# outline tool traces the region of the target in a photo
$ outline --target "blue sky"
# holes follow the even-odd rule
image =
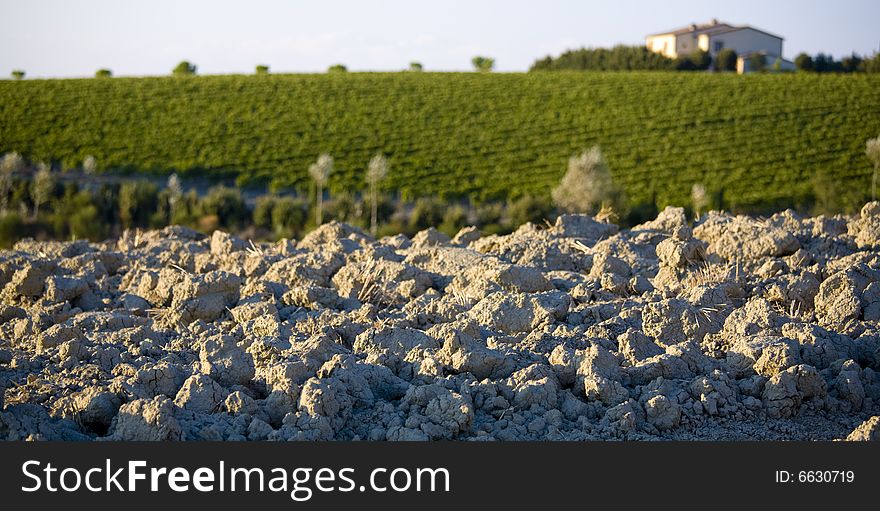
[[[25,69],[29,77],[91,76],[97,68],[107,67],[117,75],[166,75],[179,60],[187,59],[198,65],[199,74],[250,73],[257,63],[269,64],[273,72],[324,71],[330,64],[343,63],[351,70],[400,70],[411,61],[421,61],[427,70],[469,70],[471,57],[478,54],[495,57],[498,71],[525,71],[535,59],[573,47],[644,43],[644,35],[715,18],[738,24],[749,24],[786,37],[784,53],[789,59],[801,51],[830,53],[838,57],[853,51],[869,55],[880,47],[880,0],[794,1],[729,0],[725,2],[686,0],[649,1],[623,0],[573,1],[557,0],[525,1],[465,0],[401,1],[383,0],[238,0],[0,0],[0,15],[4,28],[0,34],[0,77],[15,69]]]

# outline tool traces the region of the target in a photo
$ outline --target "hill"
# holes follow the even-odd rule
[[[277,186],[308,187],[307,167],[322,151],[334,155],[339,170],[330,178],[330,190],[363,189],[363,169],[375,152],[385,152],[392,165],[386,188],[400,190],[405,198],[422,195],[467,196],[477,199],[528,194],[547,194],[564,173],[568,157],[598,143],[633,203],[687,203],[692,183],[701,183],[724,200],[724,207],[745,209],[798,203],[812,192],[811,177],[818,174],[856,190],[867,190],[871,168],[864,154],[865,140],[880,133],[880,75],[751,75],[657,72],[607,73],[539,72],[518,74],[447,73],[347,73],[312,75],[222,76],[0,81],[0,152],[19,151],[32,160],[52,160],[68,167],[77,167],[88,154],[97,157],[99,170],[200,173],[237,177],[241,183],[270,182]]]

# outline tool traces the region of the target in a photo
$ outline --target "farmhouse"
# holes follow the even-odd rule
[[[699,50],[709,53],[713,58],[723,49],[728,48],[734,50],[738,56],[737,69],[740,73],[752,71],[756,60],[755,54],[763,57],[767,69],[773,69],[776,65],[778,70],[794,69],[794,64],[783,59],[783,38],[760,29],[747,25],[733,25],[715,19],[705,24],[693,24],[679,29],[646,36],[646,45],[649,50],[662,54],[670,58],[676,58],[689,55]]]

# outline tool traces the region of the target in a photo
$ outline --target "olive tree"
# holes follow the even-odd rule
[[[24,161],[21,155],[15,151],[4,155],[0,163],[0,212],[4,213],[7,211],[9,195],[13,182],[13,174],[23,169],[24,165]]]
[[[552,190],[552,198],[554,203],[561,211],[573,213],[596,213],[603,205],[620,210],[624,204],[624,198],[622,190],[616,186],[608,166],[604,159],[598,146],[569,159],[567,171],[558,186]]]
[[[378,185],[387,176],[388,166],[387,159],[381,154],[377,154],[370,160],[366,174],[366,180],[369,185],[371,206],[371,233],[375,236],[377,231],[378,223]]]
[[[691,201],[695,217],[699,218],[701,215],[709,205],[709,197],[705,186],[699,183],[693,183],[691,191]]]
[[[331,155],[325,154],[321,154],[316,162],[310,165],[308,171],[310,175],[315,182],[316,186],[316,225],[321,225],[323,222],[322,210],[323,198],[323,189],[334,169],[334,161]]]
[[[873,164],[872,186],[871,190],[872,196],[872,201],[877,199],[876,191],[878,178],[878,174],[880,174],[880,134],[878,137],[868,140],[866,144],[866,155]]]
[[[95,157],[91,155],[87,155],[83,160],[82,169],[85,173],[91,175],[95,173],[97,169],[97,161]]]
[[[55,184],[55,180],[50,168],[46,163],[38,163],[38,169],[31,184],[30,193],[34,206],[34,210],[33,215],[34,219],[38,218],[40,206],[48,201],[54,189]]]

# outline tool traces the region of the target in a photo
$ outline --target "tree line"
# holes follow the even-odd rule
[[[739,55],[733,49],[725,48],[719,51],[714,58],[707,52],[699,50],[688,55],[672,58],[651,51],[645,46],[633,46],[619,45],[611,48],[584,48],[568,50],[557,57],[547,56],[534,62],[529,71],[566,70],[609,71],[699,71],[704,70],[727,71],[735,71]],[[802,52],[794,59],[797,70],[822,73],[827,72],[849,73],[854,72],[880,72],[880,53],[873,56],[861,56],[854,53],[838,61],[831,56],[822,53],[812,56]],[[757,71],[772,70],[773,66],[781,66],[780,62],[774,63],[768,68],[763,55],[755,53],[749,57],[750,68]]]

